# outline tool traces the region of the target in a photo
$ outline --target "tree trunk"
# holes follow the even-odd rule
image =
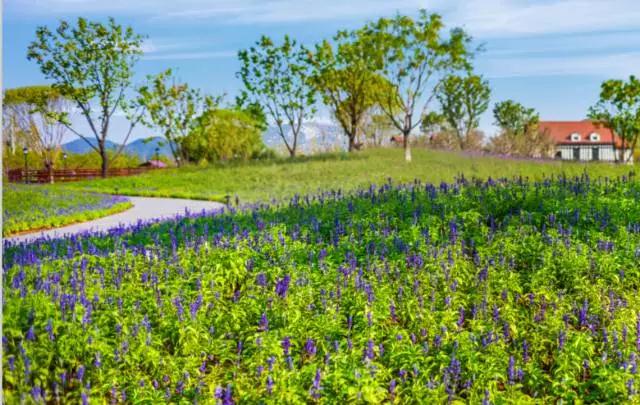
[[[54,183],[53,165],[52,162],[47,162],[48,175],[49,179],[49,183],[52,184]]]
[[[99,147],[101,159],[101,177],[105,178],[107,177],[108,167],[108,159],[107,152],[104,146],[104,143],[101,143]]]
[[[629,145],[630,153],[626,160],[627,163],[632,163],[633,161],[634,155],[635,153],[638,140],[638,136],[636,134],[636,137],[631,141]]]
[[[348,152],[352,152],[357,149],[356,148],[355,136],[350,134],[348,135],[349,141],[348,148]]]
[[[289,149],[290,158],[294,158],[296,156],[297,148],[297,143],[298,135],[294,133],[294,137],[292,147],[290,148]]]
[[[411,150],[409,142],[409,133],[404,132],[403,135],[403,145],[405,157],[405,161],[407,162],[411,162],[412,161],[412,157]]]

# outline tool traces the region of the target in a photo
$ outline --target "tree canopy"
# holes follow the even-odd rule
[[[175,161],[179,166],[186,157],[181,148],[181,140],[191,132],[196,124],[196,119],[204,110],[213,108],[218,101],[209,96],[203,97],[198,90],[190,88],[187,83],[178,83],[171,70],[171,68],[157,75],[148,77],[148,83],[138,88],[138,98],[136,102],[146,110],[146,114],[141,118],[142,122],[149,127],[159,129],[167,141]]]
[[[528,108],[519,103],[512,100],[506,100],[495,104],[493,111],[493,115],[495,120],[495,124],[510,135],[516,136],[525,134],[530,127],[537,124],[539,120],[539,114],[532,108]]]
[[[628,81],[620,80],[608,80],[602,83],[599,101],[589,109],[589,117],[604,126],[610,129],[622,139],[622,149],[616,159],[625,160],[624,153],[626,149],[635,150],[640,136],[640,80],[632,75]],[[634,154],[629,154],[625,159],[630,160]]]
[[[488,82],[480,76],[469,74],[465,76],[450,75],[446,78],[439,89],[436,96],[439,102],[443,120],[448,128],[454,134],[460,149],[465,149],[472,134],[479,124],[480,117],[488,108],[490,96],[490,90]]]
[[[102,161],[102,175],[106,176],[109,160],[104,143],[109,138],[111,118],[117,110],[125,111],[130,119],[130,127],[121,145],[125,145],[133,128],[141,118],[141,112],[131,104],[127,98],[127,90],[130,86],[133,75],[133,68],[142,53],[142,36],[135,33],[131,27],[124,27],[111,18],[105,23],[90,21],[79,17],[74,25],[62,20],[54,32],[44,25],[36,29],[36,39],[29,45],[27,57],[37,63],[45,77],[53,81],[53,87],[66,97],[72,100],[86,119],[91,132],[96,141],[95,145],[83,134],[73,127],[71,123],[62,116],[58,119],[100,154]],[[121,147],[116,155],[122,151]]]
[[[262,141],[260,122],[250,113],[236,109],[212,109],[205,112],[198,118],[192,131],[179,141],[187,158],[191,161],[196,162],[205,161],[209,162],[226,161],[236,159],[245,160],[257,156],[264,151],[264,145]]]
[[[310,62],[314,67],[312,81],[322,96],[324,103],[331,108],[333,114],[348,138],[348,150],[352,151],[361,148],[356,141],[357,136],[362,127],[366,112],[375,105],[378,97],[377,93],[388,85],[380,76],[375,73],[375,61],[368,45],[359,39],[356,31],[338,31],[333,40],[333,44],[326,40],[316,45],[315,52],[310,55]]]
[[[238,105],[252,104],[259,105],[273,121],[278,129],[278,133],[291,157],[296,155],[299,134],[305,121],[312,117],[315,112],[315,103],[316,89],[309,80],[311,67],[308,62],[309,51],[295,41],[286,34],[281,44],[277,44],[269,37],[263,36],[251,47],[237,53],[242,66],[237,74],[242,80],[244,87],[238,99]]]
[[[469,48],[470,38],[462,29],[452,29],[447,37],[443,32],[444,26],[441,16],[421,10],[417,19],[399,14],[392,18],[381,18],[367,25],[357,33],[361,41],[375,61],[376,71],[380,73],[391,86],[391,91],[379,92],[378,102],[393,124],[404,136],[405,159],[411,162],[411,156],[408,139],[411,133],[421,122],[420,117],[426,112],[431,101],[447,75],[457,70],[470,68],[470,60],[472,54]]]
[[[5,122],[5,126],[3,135],[5,143],[11,153],[15,153],[17,144],[20,143],[41,157],[45,167],[52,171],[60,151],[60,146],[68,129],[61,123],[60,119],[65,119],[71,110],[71,101],[62,95],[58,89],[44,85],[7,89],[4,94],[3,101],[3,114]]]
[[[500,134],[492,138],[489,147],[494,152],[502,154],[515,155],[531,157],[549,157],[553,151],[555,143],[548,133],[540,131],[538,127],[539,119],[539,114],[532,108],[528,108],[519,103],[512,100],[507,100],[497,103],[494,107],[493,112],[496,124],[500,126],[502,130]]]

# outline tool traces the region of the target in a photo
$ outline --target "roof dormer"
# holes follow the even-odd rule
[[[592,132],[589,136],[590,141],[593,142],[599,142],[601,139],[600,134],[596,133],[597,132]]]
[[[579,142],[581,139],[581,137],[579,133],[575,132],[570,135],[570,140],[573,142]]]

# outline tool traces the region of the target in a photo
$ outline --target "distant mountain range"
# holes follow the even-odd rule
[[[298,147],[301,152],[306,153],[319,152],[346,146],[345,138],[341,130],[338,126],[329,124],[311,122],[304,124],[298,139]],[[131,155],[135,155],[144,161],[152,159],[155,155],[155,148],[159,147],[159,156],[171,157],[171,150],[165,139],[160,137],[152,137],[154,138],[140,139],[131,142],[125,146],[123,152]],[[270,126],[264,134],[263,139],[266,145],[271,148],[285,152],[285,147],[276,126]],[[94,150],[82,139],[77,139],[62,145],[62,149],[70,153],[84,154]],[[105,144],[108,150],[115,150],[120,147],[120,144],[107,140]],[[95,139],[90,139],[92,145],[97,145]],[[163,146],[159,146],[162,142]]]
[[[171,157],[170,147],[162,137],[154,137],[147,140],[139,139],[131,142],[124,147],[123,152],[130,155],[135,155],[144,161],[152,159],[155,155],[155,147],[159,148],[158,154],[161,156]],[[84,154],[93,151],[90,145],[82,139],[76,139],[76,140],[63,144],[62,149],[70,153]],[[117,150],[121,145],[108,140],[105,143],[107,150]],[[96,139],[90,139],[92,145],[97,145]],[[162,142],[163,146],[159,146]]]
[[[313,122],[304,124],[299,135],[298,144],[299,150],[305,153],[319,152],[346,146],[346,138],[343,134],[342,129],[335,125]],[[264,141],[267,146],[276,149],[286,149],[284,143],[278,132],[278,128],[274,126],[270,126],[263,136]],[[291,130],[287,127],[287,132],[288,140],[291,140]]]

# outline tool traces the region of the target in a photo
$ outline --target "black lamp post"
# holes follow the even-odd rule
[[[159,167],[158,162],[159,164],[159,147],[156,147],[155,149],[155,153],[156,167]]]
[[[180,160],[181,160],[179,156],[177,156],[176,159],[176,163],[179,168],[180,166]]]
[[[28,182],[28,148],[25,146],[24,148],[23,146],[24,164],[25,168],[24,175],[24,183],[27,184]]]
[[[63,156],[63,180],[66,176],[66,174],[67,164],[66,164],[68,156],[66,152],[64,152],[62,158]]]

